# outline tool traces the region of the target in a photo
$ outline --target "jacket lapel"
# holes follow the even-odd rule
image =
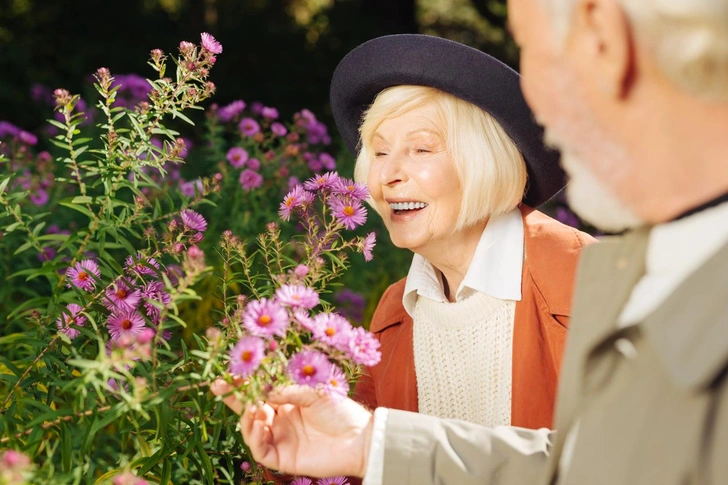
[[[644,263],[649,229],[642,228],[620,237],[604,239],[601,243],[588,246],[582,253],[576,283],[572,318],[561,375],[557,403],[556,428],[559,432],[552,453],[551,469],[548,476],[552,479],[555,475],[566,436],[574,423],[579,406],[582,387],[587,369],[587,360],[593,349],[618,330],[616,324],[619,315],[633,288],[644,273]]]

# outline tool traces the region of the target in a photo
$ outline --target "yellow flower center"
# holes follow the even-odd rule
[[[241,355],[241,359],[242,361],[247,363],[251,361],[253,356],[252,352],[247,350],[244,350]]]
[[[335,329],[330,327],[325,330],[325,334],[330,337],[334,336],[336,333]]]
[[[133,325],[131,321],[128,319],[126,319],[121,322],[121,325],[120,325],[123,330],[127,330],[127,331],[131,329]]]
[[[353,216],[355,212],[355,209],[351,206],[347,206],[343,209],[343,213],[347,216]]]
[[[84,271],[80,271],[77,276],[79,280],[84,281],[88,279],[89,277],[89,275]]]
[[[285,205],[288,207],[290,207],[293,205],[294,201],[294,197],[287,197],[285,201]]]
[[[258,320],[258,324],[265,327],[271,323],[271,317],[267,315],[261,315]]]
[[[338,387],[338,381],[335,379],[330,379],[329,381],[330,385],[335,386],[333,387]]]
[[[311,376],[315,375],[316,371],[315,367],[311,365],[307,365],[302,368],[302,374],[307,377],[311,377]]]
[[[121,299],[123,299],[127,297],[127,291],[123,289],[118,289],[116,293],[116,296]]]

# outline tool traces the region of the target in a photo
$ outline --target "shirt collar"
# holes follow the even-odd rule
[[[503,300],[521,301],[521,282],[523,267],[524,241],[523,219],[519,209],[515,209],[505,214],[491,217],[482,234],[467,273],[456,294],[456,302],[476,292],[481,292]],[[415,254],[406,280],[403,301],[404,308],[410,316],[414,316],[414,308],[418,296],[423,296],[438,302],[447,302],[444,292],[441,273],[428,261],[422,256]]]

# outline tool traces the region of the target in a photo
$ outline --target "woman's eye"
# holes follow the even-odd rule
[[[386,155],[386,152],[375,152],[375,157],[381,157]]]
[[[428,149],[422,148],[420,148],[415,151],[418,153],[429,153],[432,152]]]

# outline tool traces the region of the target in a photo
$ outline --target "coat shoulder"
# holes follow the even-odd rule
[[[574,282],[580,256],[583,248],[598,241],[589,234],[562,223],[536,210],[529,208],[522,208],[524,224],[525,248],[524,277],[533,284],[534,289],[541,295],[552,314],[570,316]]]
[[[403,300],[406,278],[403,278],[390,286],[386,289],[378,303],[370,325],[370,331],[374,333],[379,332],[392,325],[402,323],[403,319],[408,317],[403,305]]]

